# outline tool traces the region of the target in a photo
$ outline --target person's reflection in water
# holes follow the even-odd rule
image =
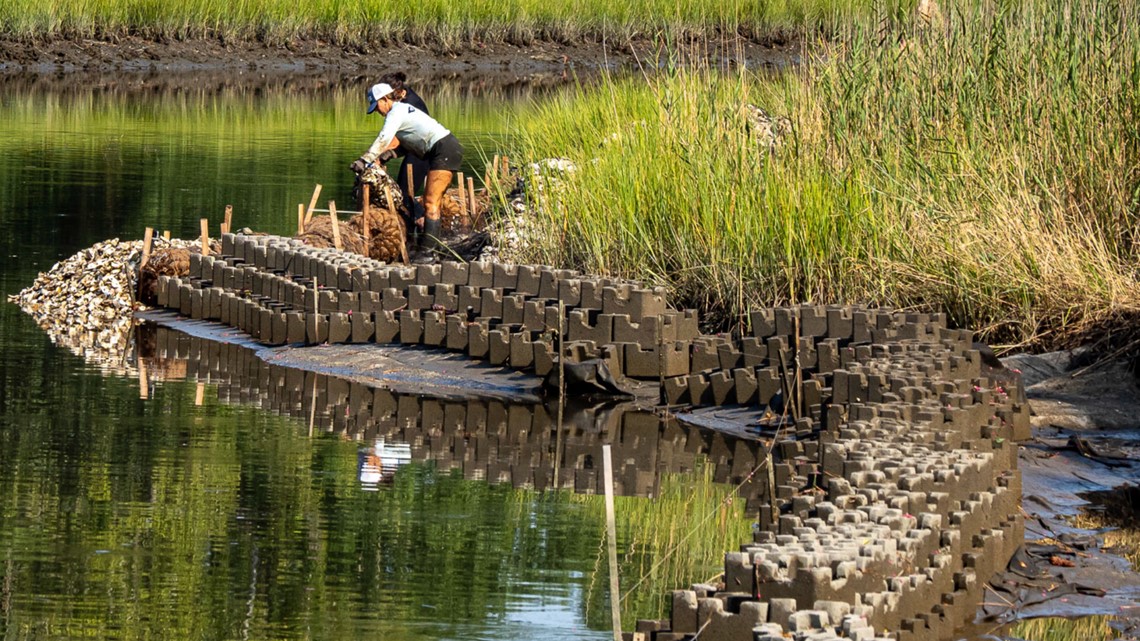
[[[369,491],[376,491],[381,484],[388,485],[392,482],[398,468],[412,461],[410,445],[405,443],[386,443],[384,438],[380,436],[372,447],[358,451],[358,473],[362,489]]]

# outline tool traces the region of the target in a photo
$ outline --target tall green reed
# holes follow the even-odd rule
[[[834,43],[818,42],[802,72],[772,79],[750,74],[684,69],[647,80],[615,82],[552,102],[521,122],[526,155],[564,155],[580,168],[537,197],[538,212],[557,233],[532,250],[535,259],[668,283],[681,303],[706,308],[727,325],[750,307],[799,301],[859,302],[948,311],[957,324],[983,328],[990,340],[1063,342],[1138,310],[1136,227],[1140,206],[1140,8],[1110,0],[1057,3],[972,2],[928,20],[885,11],[878,19],[848,25]],[[759,141],[744,107],[748,102],[789,118],[793,130],[771,151]]]

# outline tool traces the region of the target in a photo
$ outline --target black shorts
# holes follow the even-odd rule
[[[423,158],[429,163],[429,170],[443,170],[457,172],[462,168],[463,147],[453,134],[449,134],[430,148]]]

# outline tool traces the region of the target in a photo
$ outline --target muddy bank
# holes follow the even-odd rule
[[[26,73],[45,74],[79,72],[216,72],[231,76],[249,73],[295,74],[304,73],[373,74],[396,67],[415,77],[469,74],[488,76],[579,75],[649,65],[663,56],[721,67],[745,65],[751,68],[781,68],[799,61],[799,45],[786,39],[736,37],[664,49],[650,38],[618,44],[597,42],[537,42],[526,45],[475,42],[454,51],[407,44],[359,47],[332,43],[318,39],[300,40],[279,46],[255,41],[229,41],[217,38],[182,40],[158,40],[134,36],[102,39],[70,37],[20,39],[0,37],[0,75]]]

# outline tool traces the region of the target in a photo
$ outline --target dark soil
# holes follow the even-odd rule
[[[312,38],[278,46],[254,41],[233,42],[215,38],[188,40],[155,40],[132,35],[103,38],[61,37],[34,39],[0,38],[0,75],[51,74],[82,71],[99,73],[208,71],[231,75],[243,73],[306,73],[374,74],[383,70],[400,69],[414,77],[472,74],[482,76],[571,76],[596,73],[601,70],[653,65],[664,56],[685,61],[698,60],[716,66],[747,66],[751,68],[778,68],[798,62],[799,47],[787,40],[767,38],[762,40],[737,36],[663,50],[659,43],[647,39],[618,45],[587,41],[575,43],[538,42],[528,45],[475,43],[460,51],[441,51],[413,45],[364,47],[339,45]]]

